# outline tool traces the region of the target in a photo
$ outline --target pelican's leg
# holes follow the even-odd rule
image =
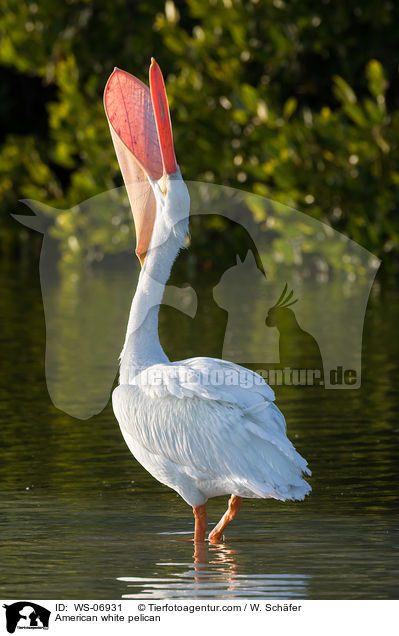
[[[228,524],[234,519],[241,506],[242,498],[236,495],[232,495],[229,501],[227,510],[219,522],[211,532],[209,535],[209,541],[213,543],[219,543],[222,536],[223,531]]]
[[[194,542],[203,542],[205,538],[205,535],[208,523],[207,513],[205,504],[193,507],[193,511],[195,519],[195,529]]]

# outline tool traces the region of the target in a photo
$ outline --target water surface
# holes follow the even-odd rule
[[[363,378],[360,390],[330,391],[320,387],[278,387],[277,400],[287,419],[289,435],[313,471],[311,496],[303,502],[284,503],[273,501],[245,500],[236,521],[226,530],[226,542],[220,546],[205,546],[196,552],[192,540],[193,522],[191,510],[176,493],[154,481],[132,457],[124,444],[109,403],[101,413],[87,420],[75,419],[56,409],[51,403],[44,378],[45,326],[38,275],[23,269],[2,274],[0,306],[2,330],[0,426],[1,446],[1,564],[0,595],[4,598],[222,598],[331,599],[398,598],[398,508],[399,436],[398,347],[396,336],[399,313],[398,293],[388,287],[376,287],[368,305],[363,346]],[[201,351],[201,333],[173,329],[172,309],[161,314],[161,333],[166,348],[190,349],[195,339]],[[226,316],[211,312],[204,342],[217,351],[219,334]],[[225,509],[226,497],[212,499],[207,506],[210,522],[215,524]]]

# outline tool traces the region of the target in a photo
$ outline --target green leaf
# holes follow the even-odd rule
[[[376,97],[381,95],[385,95],[388,84],[385,78],[383,67],[379,61],[372,59],[368,64],[366,68],[366,73],[368,81],[368,86],[371,93]]]
[[[358,101],[354,92],[347,82],[342,78],[338,76],[334,76],[334,82],[335,84],[334,89],[334,93],[338,100],[343,104],[354,104]]]
[[[295,97],[291,97],[284,103],[283,114],[285,119],[288,120],[295,111],[297,107],[298,102],[296,98]]]

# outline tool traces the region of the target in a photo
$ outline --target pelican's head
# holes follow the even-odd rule
[[[133,76],[119,69],[115,68],[107,83],[104,94],[104,104],[118,160],[127,190],[133,214],[136,231],[136,253],[143,267],[153,232],[156,216],[159,214],[173,231],[181,234],[182,226],[187,227],[190,203],[188,192],[181,175],[175,156],[170,116],[166,92],[160,67],[152,57],[149,76],[150,88]]]

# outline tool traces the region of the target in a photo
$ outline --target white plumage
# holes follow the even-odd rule
[[[124,437],[132,453],[156,479],[177,491],[187,503],[194,507],[204,504],[210,497],[226,494],[248,497],[285,499],[302,499],[311,489],[302,478],[302,471],[310,474],[306,462],[297,452],[287,437],[284,417],[273,401],[274,393],[260,376],[238,365],[211,358],[193,358],[181,362],[153,365],[133,378],[131,384],[117,386],[113,394],[113,407]],[[211,386],[212,375],[231,380],[240,379],[242,386],[222,384],[218,386]]]
[[[259,375],[240,366],[223,360],[202,357],[171,363],[161,347],[158,336],[158,313],[165,286],[175,259],[187,236],[190,198],[174,157],[166,95],[159,67],[152,61],[150,72],[151,95],[156,121],[158,140],[155,136],[151,102],[142,83],[130,76],[129,90],[123,98],[111,95],[112,114],[110,124],[119,160],[137,223],[137,252],[143,265],[131,307],[124,346],[121,354],[120,385],[113,391],[113,407],[126,443],[135,457],[156,479],[177,491],[187,503],[193,506],[196,520],[195,540],[203,541],[207,524],[205,504],[208,498],[231,493],[228,511],[210,535],[210,540],[220,540],[223,530],[239,509],[241,497],[288,499],[303,499],[311,488],[301,475],[310,473],[306,462],[298,453],[287,437],[284,417],[274,402],[274,392]],[[143,180],[147,178],[154,196],[148,194],[137,202],[134,196],[135,182],[143,189]],[[157,182],[148,166],[159,165],[150,159],[158,153],[163,162],[164,174]],[[125,129],[126,120],[133,115],[136,119],[137,129],[135,138],[131,137],[131,125]],[[147,98],[147,109],[143,114],[140,110],[144,94]],[[126,112],[126,103],[133,103],[134,113]],[[137,182],[129,180],[140,170],[142,175]],[[115,114],[115,103],[120,105],[120,119]],[[119,84],[109,84],[112,90],[119,91]],[[125,131],[123,139],[118,137],[120,129]],[[133,100],[136,91],[140,99]]]
[[[157,480],[177,491],[188,504],[194,507],[204,505],[208,498],[230,493],[240,497],[288,499],[303,499],[311,487],[302,477],[302,472],[310,474],[305,460],[301,457],[287,437],[284,417],[274,402],[274,393],[261,376],[239,365],[222,360],[203,357],[174,362],[168,360],[158,340],[158,312],[165,284],[187,230],[189,201],[184,183],[181,179],[168,180],[167,195],[163,194],[157,182],[151,182],[157,201],[157,212],[150,245],[133,300],[121,363],[121,384],[113,391],[113,407],[126,443],[134,456]],[[176,224],[171,221],[175,210]]]

